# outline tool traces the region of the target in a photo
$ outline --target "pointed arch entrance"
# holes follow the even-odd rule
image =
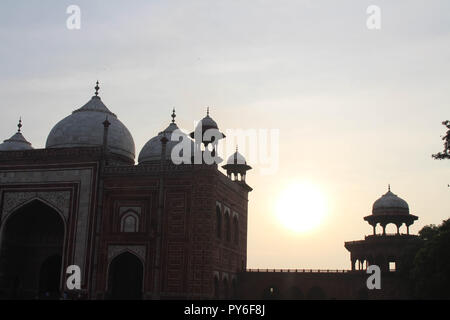
[[[59,292],[61,275],[61,266],[62,258],[58,253],[48,258],[42,263],[40,271],[39,280],[39,290],[40,294],[44,296],[49,295],[49,299],[51,297]]]
[[[61,273],[65,227],[64,220],[56,210],[39,200],[34,200],[19,208],[6,218],[1,228],[0,249],[0,289],[8,299],[34,299],[38,298],[55,299],[59,298],[61,283]]]
[[[109,269],[108,289],[110,299],[117,300],[138,300],[142,299],[143,283],[143,265],[140,259],[135,255],[129,252],[124,252],[113,259],[110,264]]]

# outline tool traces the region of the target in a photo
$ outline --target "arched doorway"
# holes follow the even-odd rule
[[[109,267],[109,287],[110,299],[117,300],[138,300],[142,299],[143,275],[143,265],[140,259],[133,254],[128,252],[125,252],[114,258]]]
[[[237,283],[236,279],[233,279],[232,282],[232,297],[230,298],[235,299],[239,298],[238,297],[238,292]]]
[[[215,276],[214,279],[214,299],[218,300],[220,295],[219,294],[220,291],[219,286],[219,280],[217,276]]]
[[[59,293],[61,273],[61,265],[62,259],[60,255],[55,255],[48,258],[43,262],[40,270],[39,283],[39,295],[45,299],[59,299]]]
[[[225,299],[229,299],[229,289],[228,280],[229,279],[225,278],[223,280],[223,298]]]
[[[0,288],[8,299],[14,299],[59,298],[59,291],[61,287],[61,272],[65,229],[63,220],[57,211],[39,200],[35,200],[20,208],[10,215],[3,226],[0,253],[0,273],[2,277],[0,281]]]

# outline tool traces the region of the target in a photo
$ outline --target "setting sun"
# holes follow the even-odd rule
[[[326,214],[326,200],[320,189],[315,185],[308,182],[297,182],[287,187],[280,195],[276,204],[276,215],[282,225],[291,230],[297,232],[305,232],[314,229],[322,223]]]

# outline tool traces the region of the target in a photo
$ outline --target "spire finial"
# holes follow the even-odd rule
[[[22,121],[20,116],[19,121],[19,122],[17,126],[18,128],[18,133],[22,132],[21,131],[22,125]]]
[[[236,145],[236,152],[238,152],[238,145]]]
[[[99,81],[96,82],[95,91],[95,96],[98,96],[99,89],[100,89],[99,85]]]
[[[171,116],[172,118],[172,123],[175,123],[176,113],[175,112],[175,108],[174,106],[173,111]]]
[[[210,109],[208,106],[207,108],[207,115],[208,117],[210,113]]]

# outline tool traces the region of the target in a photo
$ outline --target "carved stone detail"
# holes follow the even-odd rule
[[[132,211],[136,213],[136,214],[140,216],[141,214],[141,207],[135,207],[125,206],[121,206],[119,209],[119,214],[120,216],[124,213],[128,211]]]
[[[43,200],[52,206],[56,209],[60,211],[66,220],[68,220],[70,201],[70,191],[51,191],[49,192],[43,191],[41,192],[4,192],[4,198],[3,207],[1,212],[1,216],[5,217],[24,204],[34,199],[39,199]]]
[[[137,255],[143,261],[145,261],[145,256],[146,246],[144,245],[109,245],[108,248],[108,262],[111,262],[115,257],[124,252],[128,251],[133,253]]]

